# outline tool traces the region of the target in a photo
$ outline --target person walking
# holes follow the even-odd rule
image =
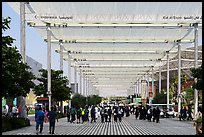
[[[81,116],[82,111],[81,113],[81,108],[79,106],[77,109],[76,115],[77,113],[77,124],[81,123],[80,122]]]
[[[104,122],[105,112],[104,113],[105,110],[103,106],[100,112],[101,118],[101,122],[103,123]]]
[[[84,123],[86,119],[85,114],[85,109],[86,108],[82,107],[81,113],[82,121],[82,125]]]
[[[105,118],[105,122],[108,122],[108,108],[106,107],[104,111]]]
[[[51,111],[48,112],[49,126],[49,134],[54,134],[55,128],[55,123],[57,116],[57,114],[55,110],[54,112],[54,107],[51,107]]]
[[[136,121],[139,115],[139,109],[140,108],[136,107],[135,113],[135,117]]]
[[[39,134],[37,133],[42,133],[43,129],[44,116],[44,112],[43,112],[41,107],[39,107],[38,109],[37,107],[37,112],[35,114],[36,128],[36,132],[37,136]],[[40,132],[39,131],[39,125],[40,127]]]
[[[111,118],[112,112],[111,106],[109,106],[108,111],[108,118],[109,122],[111,122]]]
[[[70,123],[75,123],[73,122],[77,119],[75,117],[76,111],[74,107],[72,107],[70,111],[71,116],[71,120]]]
[[[67,108],[67,122],[70,122],[70,109],[68,105]]]
[[[187,112],[188,115],[187,120],[191,120],[189,121],[193,120],[192,115],[192,110],[190,106],[189,105]]]
[[[180,110],[179,119],[180,122],[182,118],[183,120],[183,108],[181,106]]]
[[[12,113],[13,117],[17,117],[17,108],[14,104],[12,107]]]
[[[118,117],[120,123],[122,120],[122,116],[123,110],[120,106],[118,112]]]
[[[185,106],[184,105],[183,112],[183,120],[186,120],[187,116],[187,111]]]
[[[156,115],[156,123],[157,123],[161,122],[159,120],[160,116],[160,112],[161,112],[159,108],[160,107],[157,107],[155,113],[156,111],[155,117]]]
[[[89,110],[87,105],[85,108],[85,121],[88,121],[89,123]]]
[[[113,113],[114,115],[114,121],[117,122],[118,109],[115,105]]]
[[[95,106],[92,106],[91,111],[91,124],[93,121],[96,122],[95,115]]]

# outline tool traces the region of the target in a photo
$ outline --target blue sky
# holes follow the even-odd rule
[[[42,64],[43,68],[47,68],[47,46],[46,42],[44,42],[43,38],[34,28],[28,27],[26,24],[26,55],[32,58]],[[7,16],[11,17],[10,29],[3,33],[3,35],[9,35],[15,39],[14,44],[12,45],[16,46],[19,50],[20,52],[20,17],[6,2],[2,2],[2,17],[6,18]],[[60,70],[60,57],[52,48],[52,69],[58,70],[59,68]],[[67,63],[65,61],[64,64],[64,72],[66,69],[65,67]]]

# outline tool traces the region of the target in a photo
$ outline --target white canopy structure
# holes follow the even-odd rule
[[[176,57],[182,52],[187,50],[195,45],[195,49],[191,49],[190,53],[200,54],[197,49],[198,43],[198,35],[202,37],[202,2],[116,2],[27,2],[25,8],[25,19],[28,25],[37,29],[48,44],[48,49],[50,45],[62,56],[60,57],[69,62],[71,67],[75,67],[77,71],[82,77],[85,84],[91,86],[95,94],[102,94],[107,91],[111,95],[116,95],[122,92],[132,95],[136,90],[132,90],[138,80],[147,79],[147,75],[152,78],[148,79],[153,83],[156,78],[152,76],[159,72],[159,68],[169,71],[167,67],[167,63]],[[8,2],[9,5],[20,14],[20,2]],[[83,88],[83,91],[78,91],[86,95],[91,94],[89,90],[88,94],[86,88]],[[193,62],[186,57],[187,67],[198,67],[193,65],[188,66],[188,62]],[[179,63],[174,62],[174,66],[178,64],[177,69],[182,69]],[[192,61],[197,62],[197,56]],[[198,61],[198,64],[201,65],[202,61]],[[178,57],[177,62],[182,59]]]

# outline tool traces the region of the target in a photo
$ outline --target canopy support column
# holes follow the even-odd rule
[[[167,57],[167,110],[169,110],[169,51],[166,51]]]
[[[68,75],[69,85],[70,90],[71,88],[71,57],[69,53],[68,56]],[[68,104],[69,106],[70,109],[71,107],[71,97]]]
[[[152,101],[154,97],[154,76],[153,65],[152,68],[152,95],[150,99],[150,104],[152,104]]]
[[[159,66],[159,93],[161,93],[161,66]]]
[[[82,88],[82,69],[80,69],[80,89],[79,93],[82,95],[83,95]]]
[[[64,71],[63,70],[63,45],[62,40],[59,41],[60,49],[60,70]],[[62,114],[64,112],[63,105],[63,101],[60,101],[61,107],[60,107]],[[62,76],[63,78],[63,74],[62,72]]]
[[[78,94],[77,83],[77,73],[76,62],[75,60],[74,71],[74,77],[75,85],[74,83],[75,87],[74,89],[76,94],[77,92]]]
[[[149,78],[149,73],[147,73],[147,85],[148,95],[148,99],[150,99],[149,93],[150,93]],[[149,102],[148,101],[148,103],[149,103]]]
[[[49,100],[49,109],[51,112],[51,104],[52,106],[51,101],[51,93],[52,95],[51,90],[51,31],[50,24],[47,24],[47,73],[48,71],[47,76],[47,83],[48,81],[47,88],[47,92]]]
[[[177,42],[178,48],[178,110],[180,113],[181,105],[181,75],[180,77],[181,73],[181,46],[180,41]]]
[[[68,55],[68,74],[69,84],[70,89],[71,87],[71,57],[72,56]]]
[[[195,62],[194,60],[195,65],[195,69],[198,68],[198,23],[195,23],[194,26],[194,40],[195,38],[194,47],[194,54]],[[195,102],[194,107],[194,117],[197,113],[198,111],[198,90],[196,89],[194,89],[194,104]],[[197,83],[197,78],[194,78],[194,82]]]
[[[25,63],[26,63],[26,53],[25,55],[26,47],[26,42],[25,38],[26,38],[25,32],[26,34],[25,27],[25,2],[20,2],[20,50],[22,58],[22,62]],[[27,116],[26,111],[25,113],[25,108],[26,102],[25,97],[21,96],[18,96],[17,99],[17,103],[21,108],[22,111],[19,113],[20,117],[26,118]]]
[[[86,96],[85,85],[85,74],[83,74],[83,95]]]

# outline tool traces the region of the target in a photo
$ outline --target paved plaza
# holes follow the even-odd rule
[[[160,123],[153,122],[149,122],[146,120],[136,120],[134,119],[134,115],[130,115],[130,117],[123,117],[122,122],[114,122],[114,121],[102,123],[100,121],[100,117],[96,122],[90,123],[91,122],[86,122],[83,124],[71,123],[67,122],[67,118],[62,118],[57,122],[56,123],[55,135],[195,135],[195,127],[193,127],[193,122],[191,121],[180,121],[176,118],[164,118],[160,119]],[[36,135],[35,128],[35,123],[32,119],[31,124],[31,126],[11,131],[1,133],[3,134],[1,135]],[[44,127],[42,135],[49,135],[48,127],[49,123],[44,123]]]

